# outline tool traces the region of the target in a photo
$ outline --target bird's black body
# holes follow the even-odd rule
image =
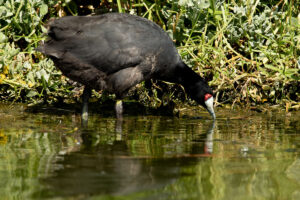
[[[48,34],[50,39],[37,49],[52,58],[58,68],[62,71],[64,75],[89,87],[98,90],[106,90],[115,94],[121,98],[131,87],[144,80],[151,79],[158,79],[182,84],[190,95],[194,99],[204,106],[204,94],[212,94],[212,90],[208,86],[202,79],[202,78],[181,61],[180,57],[172,41],[167,34],[159,26],[152,22],[143,18],[133,15],[112,13],[96,16],[76,16],[64,17],[53,21],[50,25]]]

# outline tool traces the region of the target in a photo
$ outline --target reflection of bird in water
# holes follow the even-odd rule
[[[180,167],[182,164],[187,165],[188,162],[184,159],[148,159],[131,157],[129,150],[125,141],[116,141],[111,144],[100,144],[95,147],[90,146],[80,151],[64,155],[62,159],[55,164],[61,167],[57,170],[56,170],[53,176],[46,178],[41,181],[48,188],[43,192],[51,197],[50,191],[55,191],[54,196],[74,196],[81,195],[104,194],[118,195],[158,188],[173,182],[177,178],[181,176]]]
[[[215,125],[215,121],[212,121],[208,128],[203,134],[199,135],[197,135],[197,137],[193,139],[193,142],[197,142],[192,148],[192,152],[190,153],[206,156],[210,156],[213,152],[213,136]],[[203,146],[199,145],[198,141],[201,144],[205,145]],[[204,153],[203,151],[204,149]]]
[[[153,22],[137,16],[125,14],[111,13],[97,16],[71,16],[65,17],[55,20],[50,23],[48,32],[49,40],[37,48],[37,50],[49,56],[60,70],[68,77],[85,85],[83,96],[83,107],[82,118],[87,121],[88,111],[88,100],[91,93],[91,89],[104,90],[115,93],[118,99],[122,99],[130,88],[144,80],[155,79],[178,83],[184,86],[188,94],[201,105],[215,118],[213,106],[213,92],[203,79],[182,61],[172,41],[166,32]],[[115,108],[118,117],[122,117],[123,107],[121,101],[117,101]]]
[[[66,197],[71,196],[100,194],[121,195],[150,190],[160,188],[172,183],[181,176],[189,176],[195,174],[184,174],[181,168],[194,165],[202,160],[197,156],[192,155],[205,155],[205,143],[204,141],[191,144],[198,148],[191,148],[191,156],[183,155],[185,156],[165,157],[158,158],[149,156],[141,157],[132,156],[132,152],[128,145],[128,141],[124,140],[101,143],[94,143],[95,138],[91,135],[94,134],[88,130],[84,130],[81,136],[82,140],[81,147],[74,151],[64,155],[54,164],[60,167],[54,171],[53,176],[42,179],[41,183],[46,186],[44,193],[49,195]],[[208,138],[211,138],[212,133],[210,128]],[[52,195],[50,191],[56,191]],[[156,146],[161,148],[161,146]]]

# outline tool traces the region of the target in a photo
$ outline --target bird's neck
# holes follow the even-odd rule
[[[195,72],[183,62],[180,62],[176,67],[175,78],[174,82],[178,83],[184,86],[186,90],[190,91],[194,88],[196,84],[200,82],[204,82],[204,80]]]

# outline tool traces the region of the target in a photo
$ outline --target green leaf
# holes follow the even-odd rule
[[[295,17],[291,17],[291,25],[295,27],[299,27],[300,25],[300,17],[299,19]]]
[[[34,91],[35,90],[30,90],[26,96],[29,98],[31,98],[38,95],[38,92]]]
[[[46,4],[42,4],[40,8],[40,16],[43,16],[47,14],[48,12],[48,6]]]
[[[282,71],[280,69],[272,65],[266,64],[265,63],[265,67],[272,70],[279,72]]]
[[[13,13],[5,7],[4,6],[0,6],[0,19],[9,18],[7,17],[13,16]]]
[[[41,70],[40,71],[41,75],[46,82],[48,82],[50,75],[43,69]]]
[[[46,28],[43,26],[41,26],[41,29],[43,33],[47,33],[48,32],[47,28]]]
[[[3,43],[7,41],[7,37],[5,35],[5,33],[4,35],[1,31],[0,34],[0,43]]]

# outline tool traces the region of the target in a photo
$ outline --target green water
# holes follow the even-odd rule
[[[88,127],[82,128],[80,121],[80,115],[71,109],[42,109],[37,112],[27,111],[25,106],[19,105],[0,105],[0,199],[179,199],[231,199],[300,199],[300,112],[285,113],[281,112],[261,113],[246,111],[217,110],[217,119],[215,123],[203,114],[205,118],[199,119],[189,117],[181,118],[158,115],[125,115],[123,121],[117,121],[113,115],[91,114]]]

